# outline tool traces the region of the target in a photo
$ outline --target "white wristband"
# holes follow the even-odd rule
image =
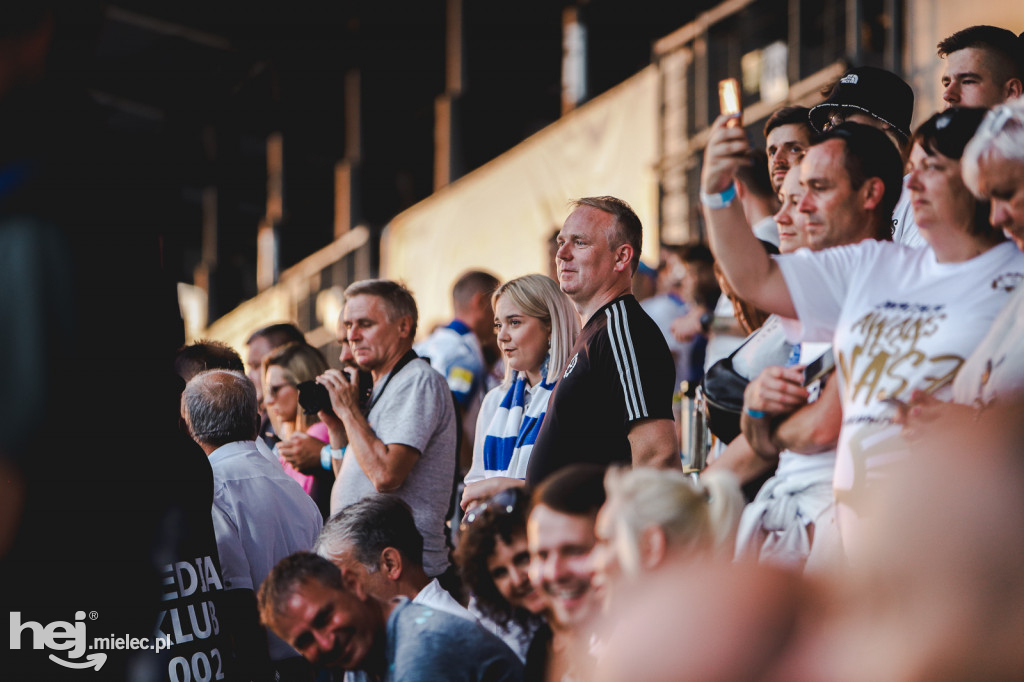
[[[720,209],[730,206],[736,197],[737,193],[736,189],[735,182],[731,182],[727,188],[720,193],[712,194],[700,193],[700,199],[702,204],[711,209]]]

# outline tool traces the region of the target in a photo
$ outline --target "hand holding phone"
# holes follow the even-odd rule
[[[768,366],[748,384],[744,392],[744,410],[762,413],[772,417],[793,412],[807,402],[808,393],[801,384],[802,370],[796,367]]]
[[[750,144],[746,134],[741,125],[741,105],[739,83],[735,78],[719,81],[719,96],[721,109],[723,116],[717,118],[711,130],[704,153],[704,162],[701,174],[701,186],[702,200],[713,208],[718,206],[717,202],[724,199],[714,197],[724,192],[734,183],[736,170],[740,167],[749,165],[751,161],[749,154]]]
[[[808,364],[803,370],[803,385],[806,387],[834,370],[835,366],[833,351],[830,347],[820,356]]]

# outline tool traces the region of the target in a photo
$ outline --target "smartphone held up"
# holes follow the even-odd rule
[[[737,127],[741,126],[742,111],[739,86],[739,81],[735,78],[729,78],[719,81],[718,86],[719,92],[720,110],[722,114],[731,117],[726,124],[731,127]]]

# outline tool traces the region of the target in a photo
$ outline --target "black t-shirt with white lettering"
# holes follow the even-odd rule
[[[666,342],[655,322],[645,313],[635,298],[630,293],[612,301],[598,310],[587,322],[570,353],[569,361],[551,396],[541,429],[531,454],[526,483],[533,486],[555,470],[572,463],[583,462],[606,464],[617,462],[630,463],[632,459],[628,433],[634,424],[644,419],[673,419],[671,405],[675,377],[674,363]]]

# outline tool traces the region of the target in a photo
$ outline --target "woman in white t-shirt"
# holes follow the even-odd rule
[[[955,421],[976,418],[980,410],[1024,392],[1024,287],[1018,287],[992,325],[985,337],[963,365],[952,386],[952,403],[947,403],[922,392],[914,392],[906,419],[905,433],[910,437],[920,437],[937,424],[947,425]],[[1015,99],[990,111],[965,150],[962,164],[965,183],[976,196],[991,202],[990,223],[1006,233],[1024,251],[1024,100]]]
[[[581,327],[578,315],[570,300],[549,277],[537,273],[510,280],[499,287],[492,296],[497,340],[505,361],[506,373],[504,382],[486,395],[479,411],[471,467],[465,479],[466,485],[461,504],[465,510],[478,501],[488,499],[507,488],[523,486],[532,448],[541,426],[551,392],[564,367]]]
[[[932,248],[912,248],[870,239],[855,244],[813,252],[802,250],[767,261],[752,247],[743,250],[742,236],[728,221],[730,213],[717,209],[713,194],[706,202],[713,245],[719,245],[719,258],[737,289],[764,309],[799,321],[791,329],[802,341],[833,341],[844,411],[834,481],[839,524],[846,552],[851,553],[873,487],[887,476],[888,467],[907,453],[896,418],[899,410],[886,399],[909,400],[913,389],[949,394],[948,384],[979,342],[1024,272],[1024,256],[986,222],[960,176],[958,158],[984,114],[978,110],[952,109],[932,117],[918,131],[911,154],[908,184],[919,229]],[[806,154],[804,168],[827,159],[831,174],[804,175],[815,211],[824,212],[878,206],[882,180],[865,171],[883,150],[874,128],[845,124],[825,134]],[[740,151],[742,140],[718,121],[705,159],[704,188],[718,191],[728,179],[730,157]],[[846,172],[836,174],[839,163]]]

